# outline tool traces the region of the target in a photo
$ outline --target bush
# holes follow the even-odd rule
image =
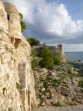
[[[21,20],[23,19],[23,14],[21,13],[19,13]]]
[[[37,52],[34,48],[31,53],[32,53],[32,68],[35,69],[33,68],[38,68],[39,67],[39,63],[41,59],[38,57],[37,56]]]
[[[40,41],[35,38],[31,37],[33,38],[27,38],[27,40],[30,44],[32,46],[39,45],[40,43]]]
[[[47,58],[43,58],[40,62],[40,66],[44,68],[51,69],[53,69],[54,65],[54,61],[53,58],[45,57]]]
[[[22,21],[21,22],[21,31],[24,32],[24,31],[27,27],[26,23]]]
[[[39,66],[40,58],[37,58],[37,57],[33,59],[32,62],[32,68],[35,69],[33,68],[38,68]]]
[[[48,69],[52,69],[54,66],[53,54],[52,53],[48,47],[46,47],[42,50],[41,54],[42,60],[40,62],[40,66]]]
[[[54,58],[54,64],[57,65],[61,65],[62,63],[62,62],[61,58],[57,55],[55,55]]]
[[[78,81],[78,86],[82,88],[83,88],[83,79]]]
[[[50,57],[48,58],[53,58],[53,54],[51,50],[46,46],[42,51],[41,53],[41,57],[43,58]]]
[[[33,59],[37,56],[37,51],[34,49],[33,48],[31,52]]]
[[[25,32],[24,31],[27,27],[26,23],[22,21],[23,17],[23,14],[19,13],[21,21],[20,20],[21,28],[21,32]]]

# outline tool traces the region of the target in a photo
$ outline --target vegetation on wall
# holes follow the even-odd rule
[[[22,22],[23,16],[23,14],[19,13],[21,19],[20,24],[21,22],[21,31],[24,32],[24,31],[27,27],[26,23],[23,21]]]
[[[7,109],[9,110],[7,111],[13,111],[13,108],[11,107]]]

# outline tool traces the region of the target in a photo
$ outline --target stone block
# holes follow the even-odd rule
[[[6,74],[4,77],[4,82],[7,82],[9,79],[9,74]]]

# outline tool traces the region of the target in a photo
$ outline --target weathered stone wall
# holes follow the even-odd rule
[[[12,44],[8,43],[8,41],[4,41],[0,40],[0,111],[9,111],[9,109],[13,109],[15,111],[18,109],[20,111],[21,111],[20,105],[21,107],[21,101],[19,92],[16,87],[16,82],[19,82],[19,78],[15,70],[15,62],[13,54],[13,48]],[[3,35],[2,37],[4,37]]]
[[[0,1],[0,11],[3,12],[3,16],[1,15],[2,13],[0,13],[0,111],[31,111],[32,107],[35,107],[36,105],[36,99],[34,85],[34,78],[33,73],[31,67],[31,59],[30,54],[31,56],[31,50],[30,46],[27,41],[26,41],[21,33],[21,30],[19,30],[19,34],[14,33],[16,32],[15,30],[21,29],[21,26],[14,30],[12,27],[12,31],[8,30],[11,29],[7,26],[9,26],[9,21],[7,19],[7,14],[4,8],[4,6],[1,0]],[[13,22],[13,26],[16,26],[16,22],[17,21]],[[2,27],[3,25],[3,29]],[[18,21],[17,22],[18,24]],[[12,23],[11,24],[12,26]]]
[[[8,30],[7,18],[7,14],[4,8],[2,1],[0,0],[0,31],[1,31],[5,30],[4,31]]]

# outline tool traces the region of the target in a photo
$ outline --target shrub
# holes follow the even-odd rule
[[[40,62],[40,66],[48,69],[52,69],[54,66],[53,54],[52,53],[48,47],[46,47],[42,50],[41,54],[42,60]]]
[[[19,13],[21,20],[23,19],[23,14],[21,13]]]
[[[32,49],[31,53],[33,58],[35,58],[37,55],[37,51],[34,49]]]
[[[21,21],[20,20],[21,28],[21,32],[25,32],[24,31],[27,27],[26,23],[23,21],[22,22],[23,16],[23,14],[19,13],[19,14]]]
[[[27,38],[27,40],[30,44],[32,46],[39,45],[40,43],[40,41],[35,38],[31,37],[32,38]]]
[[[43,58],[40,62],[40,66],[44,68],[51,69],[54,67],[54,62],[53,58]]]
[[[26,23],[22,21],[21,22],[21,31],[24,32],[24,31],[27,27]]]
[[[83,79],[78,81],[78,86],[82,88],[83,88]]]
[[[31,53],[32,53],[32,68],[35,69],[33,68],[38,68],[39,67],[39,63],[41,59],[38,57],[37,56],[37,52],[34,48]]]
[[[42,51],[41,53],[41,57],[44,58],[48,57],[53,58],[53,54],[51,50],[46,46]]]
[[[33,68],[38,68],[39,66],[40,58],[37,58],[37,57],[33,59],[32,62],[32,68],[35,69]]]
[[[57,65],[61,65],[62,63],[62,62],[61,58],[57,55],[55,55],[54,58],[54,64]]]

